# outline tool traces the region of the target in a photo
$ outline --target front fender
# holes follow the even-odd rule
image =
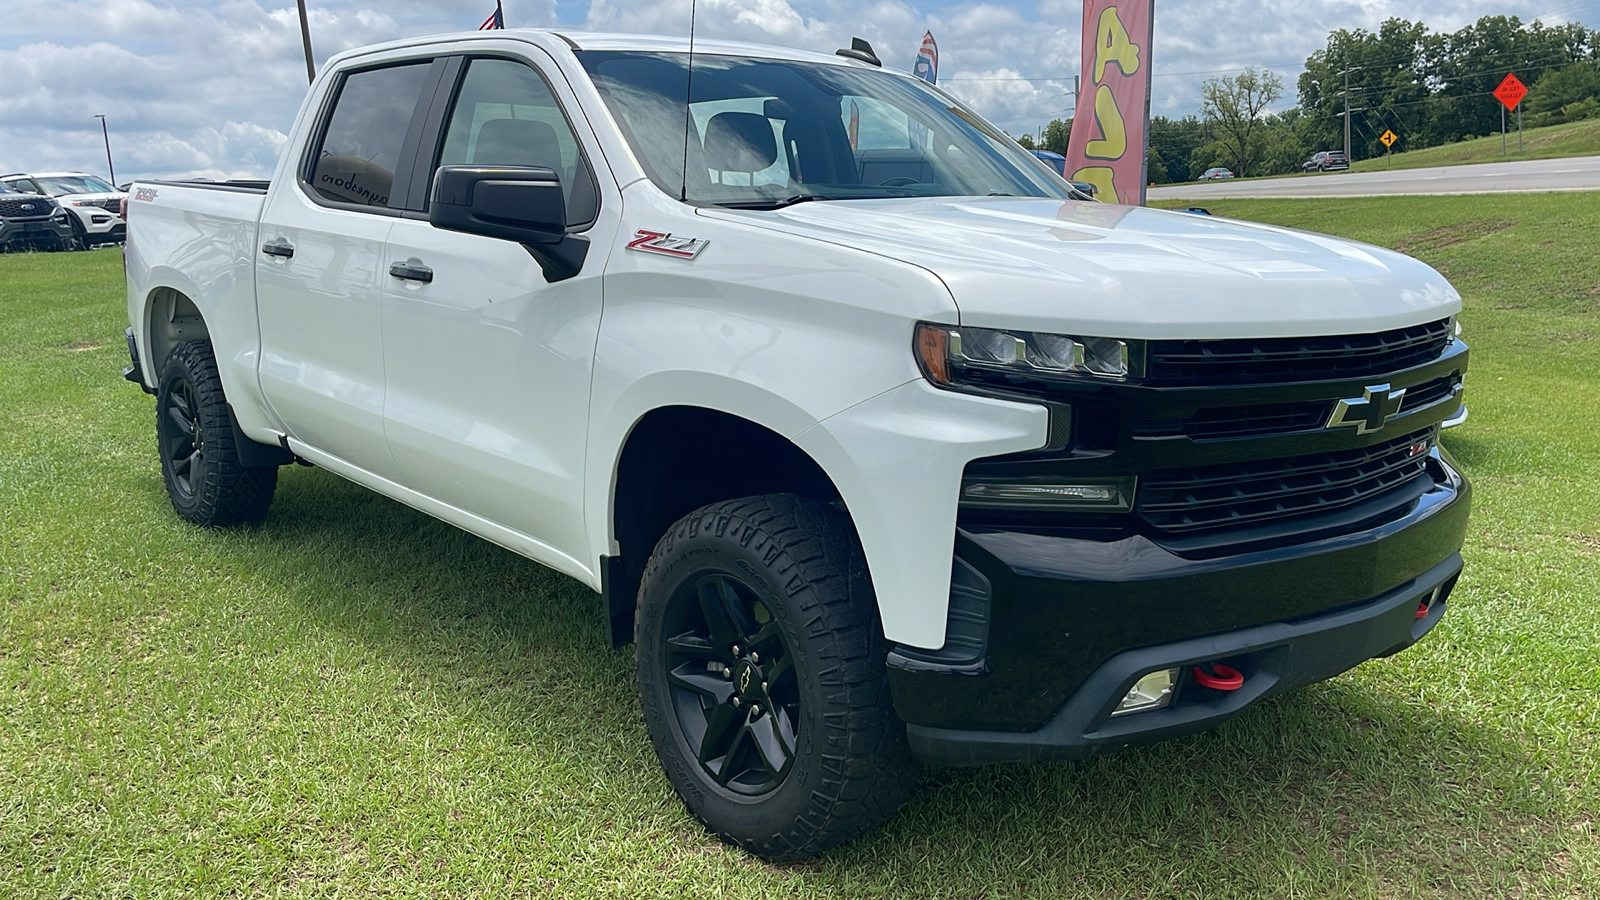
[[[1039,448],[1047,442],[1048,412],[1045,407],[940,391],[919,378],[829,417],[796,436],[793,441],[816,461],[839,489],[860,538],[871,574],[886,639],[929,650],[944,645],[959,490],[964,467],[972,459]]]

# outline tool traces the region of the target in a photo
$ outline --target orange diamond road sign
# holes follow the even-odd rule
[[[1509,110],[1514,110],[1528,92],[1528,88],[1520,81],[1514,73],[1509,73],[1497,88],[1493,91],[1493,95]]]
[[[1398,136],[1391,130],[1386,130],[1383,135],[1378,139],[1387,147],[1391,147],[1398,140]]]

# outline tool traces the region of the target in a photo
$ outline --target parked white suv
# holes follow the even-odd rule
[[[91,174],[79,172],[48,172],[32,174],[17,173],[0,177],[1,182],[19,191],[43,194],[57,198],[61,206],[73,214],[72,224],[75,237],[82,247],[123,241],[127,227],[120,213],[120,205],[126,194],[104,180]]]
[[[1411,646],[1440,621],[1460,570],[1470,488],[1436,438],[1462,412],[1458,293],[1432,268],[1395,252],[1289,229],[1083,200],[1067,182],[957,100],[855,47],[840,57],[719,41],[698,41],[692,67],[682,39],[525,30],[406,40],[338,55],[317,75],[270,183],[134,183],[128,206],[129,378],[156,396],[157,445],[171,504],[185,519],[211,527],[266,519],[281,464],[305,460],[558,570],[594,589],[616,644],[633,643],[639,699],[663,772],[692,812],[729,840],[771,859],[800,859],[862,833],[891,815],[915,781],[915,760],[954,765],[1083,756],[1210,727],[1270,696]]]

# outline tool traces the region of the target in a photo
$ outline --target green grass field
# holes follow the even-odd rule
[[[155,455],[152,400],[121,379],[124,304],[117,252],[0,257],[0,897],[579,897],[1234,898],[1585,897],[1600,894],[1600,647],[1600,273],[1600,225],[1582,194],[1301,201],[1216,201],[1213,212],[1339,233],[1407,250],[1445,271],[1465,295],[1471,420],[1445,440],[1477,484],[1465,575],[1443,622],[1421,646],[1263,705],[1213,732],[1086,762],[927,772],[908,806],[881,831],[809,864],[770,867],[708,838],[677,802],[652,756],[633,698],[630,654],[606,649],[597,598],[580,585],[314,468],[285,469],[270,519],[254,529],[213,533],[180,523],[167,504]]]
[[[1600,118],[1523,130],[1523,151],[1519,151],[1514,116],[1510,121],[1503,152],[1500,134],[1407,152],[1396,152],[1387,157],[1377,157],[1358,161],[1351,166],[1352,171],[1381,171],[1387,169],[1406,169],[1523,159],[1540,159],[1585,156],[1600,154]],[[1406,146],[1403,139],[1394,146],[1401,151]]]

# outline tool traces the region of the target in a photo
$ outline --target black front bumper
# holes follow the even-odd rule
[[[0,248],[62,249],[68,246],[74,237],[70,223],[53,219],[22,219],[10,218],[0,222]]]
[[[1253,552],[1198,558],[1185,557],[1140,534],[1113,541],[1006,530],[961,530],[956,555],[989,582],[987,628],[981,665],[945,666],[909,651],[891,653],[889,673],[895,703],[916,753],[929,762],[954,765],[1082,756],[1208,728],[1268,695],[1336,675],[1368,659],[1407,648],[1438,621],[1460,568],[1471,488],[1437,449],[1431,462],[1441,476],[1403,515],[1369,529]],[[1111,712],[1140,676],[1176,666],[1184,672],[1172,707],[1113,718]],[[1245,686],[1229,694],[1197,686],[1190,677],[1191,665],[1224,661],[1245,674]],[[1431,603],[1426,618],[1415,618],[1423,601]]]

